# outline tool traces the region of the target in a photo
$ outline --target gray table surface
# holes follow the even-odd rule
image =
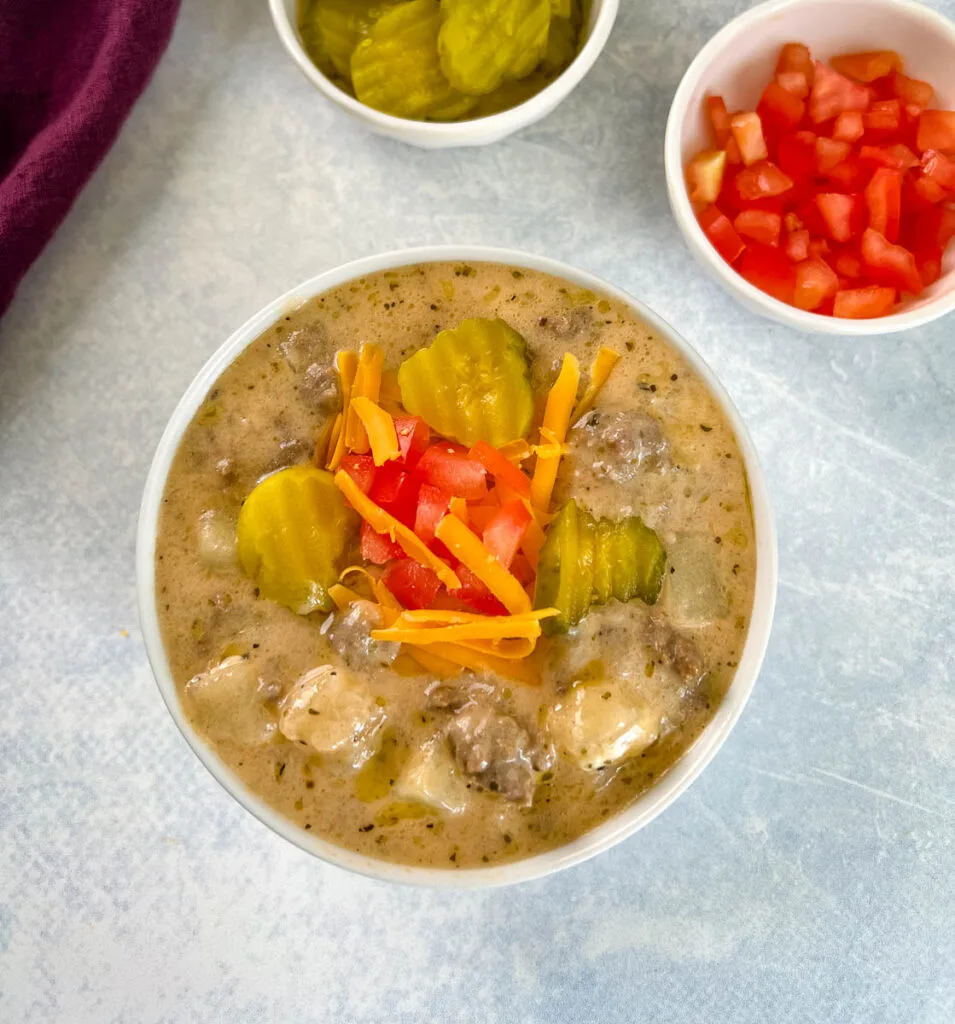
[[[680,74],[705,40],[745,3],[627,0],[606,52],[577,92],[543,123],[489,149],[428,154],[372,137],[330,108],[288,62],[274,37],[263,0],[186,0],[170,51],[115,147],[21,290],[0,328],[0,1021],[23,1022],[629,1022],[883,1022],[949,1024],[955,1017],[955,699],[953,688],[955,541],[955,317],[908,334],[851,341],[799,335],[746,314],[693,265],[667,209],[661,157],[665,115]],[[557,256],[604,276],[645,300],[702,350],[744,412],[765,465],[778,518],[781,574],[776,623],[764,670],[741,722],[714,763],[683,798],[642,833],[585,866],[517,889],[462,894],[392,888],[323,865],[271,834],[223,793],[180,738],[155,689],[138,631],[133,572],[134,527],[143,478],[163,425],[195,371],[231,330],[290,285],[343,261],[392,247],[433,242],[499,243]],[[955,16],[955,0],[934,4]]]

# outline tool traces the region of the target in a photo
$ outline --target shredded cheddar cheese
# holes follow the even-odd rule
[[[379,398],[384,356],[382,349],[374,343],[363,343],[359,354],[353,389],[352,398],[363,397],[377,404]],[[345,424],[345,444],[348,450],[362,454],[369,450],[369,440],[363,424],[354,408],[350,408]]]
[[[338,582],[329,587],[328,593],[339,610],[343,610],[355,602],[361,600],[360,594]]]
[[[472,531],[453,515],[446,515],[439,522],[435,531],[436,537],[472,572],[479,578],[513,615],[531,611],[531,601],[520,583],[485,547],[483,543]]]
[[[361,422],[369,442],[375,466],[381,466],[400,457],[400,450],[392,416],[373,401],[363,396],[357,395],[352,398],[351,407]]]
[[[438,679],[448,679],[460,674],[463,669],[462,666],[437,655],[427,648],[409,647],[402,650],[402,654],[407,654],[419,667],[423,668]]]
[[[476,672],[492,672],[510,680],[529,685],[538,685],[541,677],[535,666],[529,662],[519,660],[511,661],[480,652],[452,643],[437,643],[426,648],[428,653]]]
[[[316,435],[315,448],[312,459],[312,464],[319,468],[326,466],[328,457],[334,451],[338,438],[342,419],[341,412],[334,417],[326,420]]]
[[[334,475],[334,482],[354,509],[376,531],[387,535],[400,546],[408,556],[433,569],[441,581],[450,590],[460,589],[461,582],[451,568],[422,542],[413,531],[393,517],[364,494],[347,472],[340,470]],[[468,530],[453,517],[445,517],[459,523],[462,529]]]
[[[330,447],[330,456],[327,467],[332,471],[337,470],[345,453],[345,425],[348,419],[349,409],[358,363],[358,354],[351,350],[341,350],[336,355],[336,365],[339,375],[342,398],[342,410],[337,435]]]
[[[600,392],[620,358],[619,354],[606,347],[601,347],[591,367],[590,374],[591,380],[580,401],[574,410],[571,420],[572,426],[581,420],[593,407]]]
[[[547,397],[541,429],[541,438],[549,443],[562,446],[566,438],[579,382],[579,363],[571,353],[565,353],[560,372]],[[535,507],[544,511],[548,510],[559,465],[559,456],[541,458],[539,454],[531,483],[531,501]]]

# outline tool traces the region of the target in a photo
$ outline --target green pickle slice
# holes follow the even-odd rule
[[[502,319],[473,318],[461,322],[458,327],[440,332],[431,345],[402,362],[397,374],[403,406],[409,413],[422,417],[436,432],[470,446],[482,439],[497,447],[525,436],[529,428],[534,408],[525,339]]]
[[[605,518],[597,521],[572,500],[564,505],[549,527],[539,558],[535,603],[536,608],[556,607],[560,614],[543,621],[543,631],[548,635],[566,632],[583,619],[593,604],[604,604],[612,598],[624,602],[637,598],[648,604],[655,604],[662,586],[666,562],[666,552],[657,534],[634,515],[615,522]]]
[[[312,11],[313,24],[320,35],[323,50],[338,73],[348,78],[351,73],[351,57],[358,44],[368,35],[372,25],[384,13],[397,5],[400,0],[317,0]]]
[[[312,466],[301,465],[280,470],[259,482],[244,502],[237,524],[238,556],[244,571],[256,584],[262,597],[285,605],[298,614],[305,615],[315,611],[330,611],[334,606],[327,589],[337,581],[346,547],[358,524],[357,516],[348,508],[330,473]]]
[[[437,52],[439,30],[441,26],[441,9],[437,0],[409,0],[385,11],[372,25],[367,37],[359,42],[351,56],[350,66],[352,81],[357,99],[368,106],[394,116],[411,119],[453,120],[464,116],[472,110],[477,100],[456,90],[443,75]]]
[[[566,0],[559,9],[554,8],[546,47],[540,66],[542,71],[548,76],[555,77],[571,63],[576,55],[582,18],[579,0]]]
[[[551,0],[441,0],[442,23],[437,42],[441,67],[447,80],[462,92],[477,96],[490,93],[505,81],[524,77],[535,69],[546,51],[551,17]]]

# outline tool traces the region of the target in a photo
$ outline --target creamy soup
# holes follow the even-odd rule
[[[732,681],[751,619],[756,546],[745,469],[736,439],[716,400],[683,358],[624,305],[548,275],[495,264],[434,263],[368,275],[302,304],[254,341],[217,380],[185,432],[163,494],[156,559],[157,597],[166,654],[191,723],[247,787],[303,829],[360,854],[410,864],[462,869],[521,858],[568,843],[625,808],[672,767],[709,722]],[[333,427],[345,400],[336,355],[379,346],[383,356],[380,392],[363,407],[399,425],[411,401],[404,361],[475,317],[496,328],[526,363],[529,395],[509,378],[496,441],[528,403],[523,435],[497,447],[533,485],[538,506],[503,486],[514,475],[475,468],[477,446],[444,446],[483,488],[452,500],[442,515],[454,516],[482,552],[501,536],[499,506],[516,510],[519,547],[508,552],[507,593],[474,579],[458,546],[445,522],[425,534],[430,559],[475,585],[457,590],[423,571],[424,589],[400,590],[397,570],[411,561],[399,547],[369,562],[359,497],[339,496],[324,469],[340,445]],[[330,580],[292,601],[265,576],[268,553],[251,560],[241,537],[270,481],[319,480],[320,520],[302,546],[335,534],[343,540],[320,573],[361,565],[328,591]],[[430,647],[392,639],[409,614],[381,601],[381,579],[455,623],[492,615],[535,636]],[[576,361],[581,372],[568,431],[539,429],[558,420],[555,381]],[[421,534],[422,510],[433,464],[429,457],[399,477],[413,489],[407,523]],[[603,349],[620,356],[587,412],[580,407]],[[439,374],[416,402],[436,409],[448,390]],[[537,462],[558,466],[541,508]],[[372,455],[345,455],[345,466],[371,465]],[[532,649],[525,657],[483,656],[482,652]],[[442,441],[432,422],[430,444]]]

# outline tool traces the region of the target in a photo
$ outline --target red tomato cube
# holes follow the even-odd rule
[[[955,152],[955,111],[941,110],[925,110],[920,114],[917,137],[917,147],[922,152],[932,149],[948,152]]]
[[[403,548],[385,534],[377,533],[366,521],[362,521],[360,531],[360,553],[363,559],[374,564],[383,565],[396,558],[404,558]]]
[[[435,532],[438,522],[449,512],[451,496],[447,491],[426,483],[420,487],[413,528],[417,536],[426,544],[430,544],[435,538]]]
[[[748,166],[768,158],[768,150],[763,131],[761,119],[756,112],[741,112],[731,116],[730,125],[733,136],[738,145],[743,163]]]
[[[770,246],[778,246],[781,232],[782,220],[780,214],[759,210],[745,210],[740,212],[736,218],[733,226],[739,235]]]
[[[936,204],[948,199],[950,195],[949,191],[932,178],[922,174],[913,180],[913,188],[924,204]]]
[[[420,483],[397,462],[389,462],[378,469],[369,494],[370,498],[405,525],[412,526],[414,521]]]
[[[903,171],[910,168],[919,166],[919,159],[913,151],[903,144],[896,144],[880,146],[863,145],[859,151],[860,158],[864,161],[868,161],[874,164]]]
[[[816,146],[817,136],[812,132],[804,130],[782,136],[777,142],[777,163],[780,169],[796,183],[812,177],[816,170]]]
[[[887,76],[894,71],[901,71],[903,63],[899,54],[893,51],[868,51],[835,56],[829,62],[836,71],[859,82],[869,83]]]
[[[746,246],[727,217],[716,206],[711,206],[700,213],[698,219],[700,224],[711,243],[725,261],[731,264],[735,263],[742,254]]]
[[[836,317],[858,319],[874,318],[885,315],[890,312],[896,301],[896,291],[892,288],[872,285],[862,288],[838,291],[835,296],[833,313]]]
[[[788,91],[775,81],[771,81],[766,87],[757,106],[757,113],[763,124],[778,133],[795,129],[801,122],[805,113],[805,102],[792,92]]]
[[[901,171],[882,167],[877,168],[865,190],[865,199],[868,211],[868,226],[879,232],[891,241],[895,241],[899,234],[901,207],[901,193],[902,175]]]
[[[859,111],[844,111],[837,116],[832,135],[834,139],[851,143],[861,138],[864,132],[863,114]]]
[[[786,253],[790,260],[797,263],[802,261],[808,259],[811,240],[810,232],[804,228],[787,233],[785,248]]]
[[[687,170],[687,178],[690,189],[690,201],[708,205],[716,202],[721,192],[727,159],[726,150],[706,150],[695,157],[690,163]]]
[[[802,71],[784,71],[777,72],[775,80],[778,85],[783,89],[802,100],[806,99],[809,94],[809,83],[806,73]]]
[[[382,576],[382,582],[405,609],[419,609],[428,608],[434,600],[442,585],[434,570],[410,558],[402,558],[388,566]]]
[[[931,179],[944,189],[950,192],[955,191],[955,160],[933,149],[927,149],[922,155],[921,165],[924,175]]]
[[[864,86],[852,81],[826,65],[817,61],[815,65],[815,77],[809,101],[809,116],[811,121],[817,124],[827,121],[845,111],[863,111],[868,107],[870,98],[868,90]]]
[[[934,97],[934,89],[929,83],[906,76],[899,71],[892,73],[890,80],[892,93],[903,103],[907,105],[912,105],[922,108],[927,107]]]
[[[938,247],[913,253],[923,286],[928,287],[937,281],[941,275],[943,254],[942,248]]]
[[[741,164],[741,157],[738,146],[732,135],[730,124],[730,116],[723,98],[719,96],[708,96],[706,100],[706,108],[718,147],[726,150],[728,164]]]
[[[373,457],[369,455],[348,454],[341,458],[340,468],[348,474],[363,493],[368,495],[372,488],[376,473]]]
[[[922,281],[912,253],[904,247],[890,243],[885,237],[869,227],[863,234],[861,242],[861,255],[873,279],[880,283],[917,296],[923,289]]]
[[[849,142],[819,136],[816,141],[816,168],[819,173],[824,175],[846,160],[850,153],[852,148]]]
[[[795,270],[793,265],[780,249],[754,242],[749,245],[741,258],[738,269],[741,275],[752,284],[780,301],[792,304],[795,286]]]
[[[837,242],[846,242],[861,231],[862,212],[862,200],[860,196],[837,193],[820,193],[814,199],[825,224],[827,235]]]
[[[430,442],[430,427],[422,418],[415,416],[396,417],[394,423],[402,461],[409,470],[414,469]]]
[[[905,232],[906,240],[913,250],[928,250],[936,247],[944,249],[955,236],[955,209],[938,206],[933,206],[920,213],[910,222]]]
[[[472,459],[465,448],[452,442],[441,441],[430,446],[419,461],[416,472],[422,480],[446,491],[453,496],[461,497],[469,501],[479,501],[487,494],[486,469],[478,460]]]
[[[472,447],[469,453],[471,457],[477,459],[494,478],[496,482],[504,483],[515,491],[519,495],[529,499],[531,494],[530,485],[530,478],[517,466],[512,463],[497,449],[482,439]]]
[[[459,589],[451,592],[454,598],[483,614],[490,615],[508,615],[507,609],[482,581],[470,570],[465,565],[459,565],[455,571],[462,585]]]
[[[764,160],[742,170],[736,175],[735,183],[737,193],[742,203],[779,196],[793,188],[794,182],[775,165],[768,160]]]
[[[512,499],[504,504],[487,525],[483,533],[483,542],[485,547],[505,568],[509,568],[521,544],[532,517],[525,504],[520,499]]]
[[[809,311],[818,309],[828,297],[834,296],[840,284],[837,275],[824,260],[807,260],[796,265],[796,274],[793,304],[798,308]]]
[[[866,111],[862,114],[866,137],[871,140],[887,139],[899,130],[901,117],[900,103],[897,99],[873,102]]]
[[[811,87],[814,79],[814,63],[809,49],[802,43],[787,43],[781,49],[776,68],[777,74],[793,72],[803,73],[807,83]]]

